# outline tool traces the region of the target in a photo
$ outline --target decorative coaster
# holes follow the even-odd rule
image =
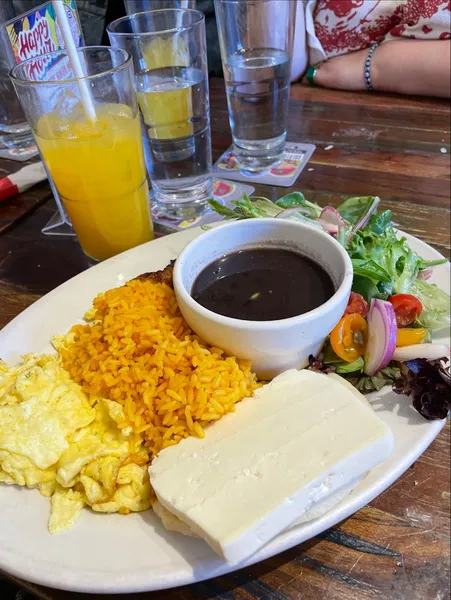
[[[255,183],[286,187],[291,187],[307,164],[316,147],[314,144],[306,144],[287,142],[286,145],[284,160],[275,167],[269,170],[255,174],[241,170],[235,158],[233,145],[226,151],[215,164],[213,168],[213,174],[217,176],[251,184]]]

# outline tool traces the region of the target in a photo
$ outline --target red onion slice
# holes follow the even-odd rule
[[[418,279],[425,280],[429,280],[432,275],[433,271],[433,267],[427,267],[426,269],[419,271],[418,275]]]
[[[345,228],[346,224],[344,220],[338,211],[334,207],[330,206],[325,206],[322,211],[319,218],[321,222],[326,223],[326,222],[336,226],[338,232],[338,228],[341,227]]]
[[[391,303],[378,299],[371,300],[370,310],[367,318],[368,324],[368,341],[365,354],[365,365],[364,370],[365,374],[372,376],[382,369],[386,367],[392,359],[396,348],[397,334],[397,327],[395,313]]]
[[[376,210],[380,202],[380,198],[376,196],[365,214],[357,224],[353,227],[353,231],[356,232],[365,226],[372,215]]]
[[[317,221],[322,227],[324,229],[329,233],[332,235],[334,235],[338,234],[339,229],[340,229],[338,225],[325,221],[321,220],[323,219],[318,219],[318,221]]]

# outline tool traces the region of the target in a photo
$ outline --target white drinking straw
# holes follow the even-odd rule
[[[82,104],[88,118],[93,122],[97,119],[94,106],[87,83],[83,78],[85,77],[73,38],[68,20],[62,0],[53,0],[53,5],[61,31],[71,66],[74,74],[77,79],[77,83],[80,94]]]

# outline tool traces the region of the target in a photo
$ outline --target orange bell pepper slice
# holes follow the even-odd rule
[[[330,335],[330,342],[333,350],[338,357],[345,361],[350,363],[355,361],[360,357],[364,355],[368,337],[368,326],[366,321],[359,313],[354,313],[343,317],[332,331]]]
[[[424,340],[427,334],[427,330],[424,328],[399,328],[397,334],[397,340],[396,347],[402,347],[419,344]]]

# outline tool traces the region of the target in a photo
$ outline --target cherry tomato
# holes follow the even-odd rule
[[[347,307],[344,313],[344,316],[351,314],[357,313],[361,315],[365,319],[369,311],[369,306],[363,296],[355,292],[351,292]]]
[[[355,361],[364,354],[368,336],[368,327],[364,318],[359,313],[353,313],[343,317],[332,331],[330,335],[330,341],[333,351],[343,360],[350,363]]]
[[[421,302],[415,297],[409,294],[397,294],[390,297],[388,300],[393,306],[395,313],[398,327],[406,327],[412,324],[420,315],[423,309]]]
[[[398,329],[396,347],[403,347],[418,344],[422,342],[425,338],[427,334],[427,330],[424,328],[405,328],[401,329]]]

